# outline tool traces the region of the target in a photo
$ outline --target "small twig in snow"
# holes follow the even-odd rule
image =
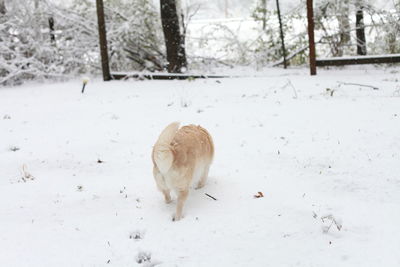
[[[20,178],[24,181],[22,182],[26,182],[28,180],[33,180],[36,178],[30,174],[27,170],[27,168],[26,164],[23,164],[21,171],[22,175],[22,178]]]
[[[344,85],[350,85],[359,86],[372,88],[374,90],[379,90],[379,88],[375,86],[363,84],[355,83],[350,83],[338,81],[339,84]]]
[[[330,214],[331,215],[322,216],[321,218],[322,222],[325,222],[325,220],[331,221],[330,225],[326,227],[325,226],[323,230],[325,234],[326,233],[330,230],[330,228],[334,223],[339,232],[341,230],[342,226],[341,222],[338,221],[334,216]]]
[[[89,79],[88,78],[84,78],[83,81],[83,85],[81,93],[83,94],[87,83],[88,83]]]
[[[217,199],[214,197],[206,193],[205,194],[205,195],[216,201]]]
[[[291,82],[290,79],[287,79],[287,83],[280,88],[283,89],[284,89],[289,86],[293,89],[294,95],[294,97],[292,98],[297,99],[298,97],[297,92],[295,88]]]
[[[313,210],[313,217],[315,220],[318,216]]]
[[[288,86],[289,84],[292,88],[294,93],[294,99],[297,99],[298,97],[298,96],[297,92],[295,88],[291,82],[291,80],[290,79],[286,79],[288,80]]]
[[[20,148],[16,146],[12,146],[8,149],[10,149],[10,151],[15,152],[19,150],[20,150]]]
[[[326,89],[327,94],[329,94],[332,98],[335,91],[335,89],[327,88]]]

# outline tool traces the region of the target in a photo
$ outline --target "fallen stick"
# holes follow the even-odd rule
[[[349,83],[338,81],[339,84],[348,85],[350,85],[359,86],[372,88],[374,90],[379,90],[379,88],[371,85],[362,84],[354,83]]]
[[[287,84],[282,88],[287,88],[285,87],[289,86],[293,89],[294,95],[294,97],[292,98],[297,99],[298,97],[297,92],[295,88],[291,82],[291,80],[289,79],[287,79]]]
[[[205,194],[205,195],[216,201],[217,199],[214,197],[206,193]]]

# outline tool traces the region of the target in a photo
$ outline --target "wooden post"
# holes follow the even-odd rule
[[[285,70],[287,68],[286,53],[284,38],[283,28],[282,24],[280,11],[279,0],[276,0],[277,10],[278,17],[280,28],[280,35],[282,48],[283,60],[283,64]]]
[[[5,2],[4,0],[0,0],[0,15],[5,15],[6,13],[6,9]]]
[[[48,20],[49,26],[50,38],[50,42],[53,44],[55,44],[55,35],[54,31],[55,33],[54,26],[54,21],[53,17],[49,17]]]
[[[316,55],[315,50],[314,29],[314,25],[313,4],[313,0],[307,0],[307,12],[308,26],[309,46],[309,54],[310,74],[312,75],[316,75]]]
[[[96,4],[98,21],[99,38],[100,48],[101,60],[103,76],[103,80],[106,81],[112,80],[111,79],[110,71],[109,67],[108,50],[107,46],[106,29],[104,14],[103,0],[96,0]]]
[[[356,35],[357,41],[356,39],[357,47],[357,55],[365,55],[367,54],[366,43],[365,30],[364,23],[363,6],[358,2],[356,13]]]

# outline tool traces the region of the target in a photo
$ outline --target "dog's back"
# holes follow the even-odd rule
[[[180,168],[184,167],[188,168],[195,167],[196,164],[202,162],[209,165],[212,162],[214,153],[214,147],[212,139],[209,133],[205,129],[200,126],[189,125],[181,128],[176,134],[174,138],[171,143],[172,150],[174,151],[174,164],[173,162],[175,168]]]
[[[166,202],[171,202],[170,190],[176,191],[178,198],[177,210],[175,215],[175,219],[180,220],[183,204],[186,199],[190,185],[195,181],[197,182],[197,188],[203,187],[207,179],[209,168],[214,156],[214,147],[212,139],[209,133],[205,129],[200,126],[190,125],[178,129],[180,124],[172,123],[164,129],[154,147],[152,156],[154,165],[154,176],[159,189],[163,192]]]

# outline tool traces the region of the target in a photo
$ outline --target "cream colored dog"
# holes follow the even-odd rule
[[[177,201],[176,212],[172,220],[180,220],[182,217],[182,211],[184,203],[188,196],[189,189],[193,182],[197,182],[196,190],[204,186],[208,175],[209,169],[213,159],[214,147],[212,139],[210,135],[205,129],[200,126],[190,125],[179,128],[180,123],[174,122],[169,125],[163,130],[153,148],[152,156],[153,164],[153,174],[157,184],[158,189],[163,193],[166,203],[171,203],[170,190],[174,191],[177,196]]]

